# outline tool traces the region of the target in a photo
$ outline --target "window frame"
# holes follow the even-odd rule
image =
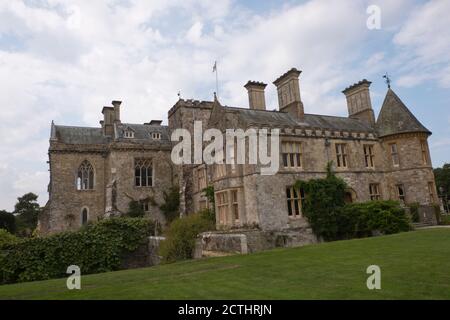
[[[382,200],[381,197],[381,191],[380,184],[378,183],[370,183],[369,186],[369,196],[371,201],[375,201]],[[375,191],[377,192],[374,192]]]
[[[336,167],[339,168],[348,168],[349,166],[348,160],[347,145],[346,143],[335,143],[336,163]]]
[[[399,167],[400,165],[400,158],[398,150],[398,144],[395,142],[391,143],[389,143],[389,147],[391,159],[391,164],[392,162],[393,167]],[[395,151],[394,152],[393,147],[395,147]]]
[[[283,141],[281,151],[283,168],[287,169],[303,169],[303,143],[300,141]]]
[[[83,226],[87,224],[89,220],[89,209],[87,207],[83,207],[81,211],[81,217],[80,222],[81,226]],[[86,215],[86,219],[85,217]]]
[[[305,198],[304,190],[302,189],[295,188],[295,187],[291,185],[292,186],[286,186],[285,191],[286,196],[287,206],[288,217],[292,219],[302,218],[303,216],[303,202]]]
[[[94,168],[91,163],[87,160],[83,160],[79,166],[77,170],[75,182],[75,187],[77,191],[85,191],[94,190],[95,186],[95,172]]]
[[[407,203],[406,202],[406,192],[404,184],[400,183],[395,185],[397,195],[397,199],[403,204]],[[400,193],[400,191],[401,189],[403,194]]]
[[[134,160],[134,187],[140,188],[153,187],[154,187],[154,172],[153,159],[145,158],[137,158],[135,159]],[[143,178],[145,179],[145,183],[143,183]],[[143,169],[145,169],[145,175],[143,170]],[[137,173],[139,169],[139,176]]]
[[[374,168],[375,166],[375,161],[374,145],[372,144],[364,144],[363,147],[364,154],[365,166],[367,168]]]
[[[430,164],[429,153],[427,142],[427,141],[422,139],[421,141],[420,139],[421,148],[422,160],[422,164],[424,165],[428,165]]]

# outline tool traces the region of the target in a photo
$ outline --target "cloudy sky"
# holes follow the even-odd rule
[[[430,144],[434,167],[450,161],[450,29],[448,25],[449,1],[377,0],[365,1],[282,1],[262,0],[238,1],[229,0],[205,1],[181,0],[22,0],[0,0],[0,209],[12,210],[17,197],[29,191],[37,193],[41,204],[47,202],[48,167],[47,154],[50,123],[98,127],[102,108],[114,99],[123,100],[122,121],[141,123],[154,119],[163,119],[167,124],[167,111],[177,100],[179,90],[183,98],[211,100],[215,86],[215,77],[211,70],[214,60],[218,61],[220,99],[223,104],[247,107],[248,103],[244,85],[248,79],[270,83],[265,92],[269,109],[277,108],[275,89],[271,82],[291,67],[302,69],[300,88],[307,113],[346,115],[346,102],[341,90],[364,77],[372,81],[371,94],[375,112],[379,111],[386,89],[382,76],[386,71],[392,76],[394,89],[412,111],[433,133]],[[368,30],[366,9],[372,3],[381,8],[381,30]]]

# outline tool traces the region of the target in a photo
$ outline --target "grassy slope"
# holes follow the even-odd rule
[[[0,299],[258,299],[446,299],[450,299],[450,229],[432,229],[374,238],[341,241],[290,249],[279,249],[245,256],[241,255],[190,261],[141,269],[130,270],[82,276],[82,290],[67,290],[63,279],[0,286]],[[374,263],[381,267],[382,279],[382,290],[367,290],[366,285],[366,267]]]

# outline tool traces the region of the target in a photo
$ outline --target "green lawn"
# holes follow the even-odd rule
[[[68,290],[63,279],[0,286],[0,299],[450,299],[450,229],[438,228],[373,238],[334,242],[289,249],[280,249],[249,255],[240,255],[189,261],[154,267],[82,276],[82,290]],[[366,286],[366,267],[373,264],[379,265],[381,269],[381,290],[368,290]]]

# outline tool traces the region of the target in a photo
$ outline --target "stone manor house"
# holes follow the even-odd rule
[[[147,123],[137,124],[121,122],[121,101],[114,101],[102,109],[103,118],[99,127],[80,127],[51,124],[49,155],[50,181],[48,188],[49,200],[39,220],[39,229],[43,234],[78,228],[88,222],[111,216],[125,214],[130,201],[137,200],[148,215],[164,224],[165,219],[159,208],[164,201],[164,192],[168,192],[172,186],[178,186],[180,191],[180,215],[188,214],[211,206],[203,191],[206,186],[214,186],[216,220],[218,229],[241,229],[258,227],[262,230],[291,230],[308,227],[302,212],[303,192],[292,187],[296,181],[324,177],[327,163],[332,160],[334,170],[349,186],[346,195],[347,202],[387,199],[394,199],[406,204],[419,202],[424,208],[438,202],[427,139],[432,133],[421,124],[393,91],[389,87],[377,120],[372,107],[369,90],[371,82],[363,80],[343,90],[348,106],[348,117],[331,116],[305,113],[299,82],[300,71],[293,68],[274,81],[278,94],[278,110],[267,110],[265,100],[265,83],[250,81],[244,86],[248,90],[249,108],[222,106],[216,98],[212,101],[203,101],[179,99],[168,112],[168,126],[164,126],[160,120],[152,120]],[[224,132],[229,128],[280,128],[280,169],[276,175],[262,175],[259,164],[174,165],[171,160],[171,150],[175,143],[170,141],[171,131],[177,128],[185,128],[192,133],[195,120],[202,121],[203,128],[218,128]]]

